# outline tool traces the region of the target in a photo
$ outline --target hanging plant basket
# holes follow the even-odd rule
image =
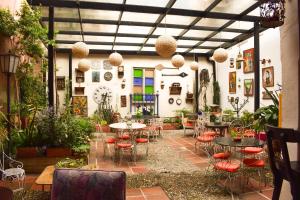
[[[260,0],[261,5],[260,6],[260,12],[261,22],[261,26],[265,28],[273,28],[278,27],[284,24],[284,20],[285,16],[284,17],[285,12],[285,8],[284,6],[285,0]]]

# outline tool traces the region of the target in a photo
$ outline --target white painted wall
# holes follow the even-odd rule
[[[132,77],[133,67],[148,67],[153,68],[158,64],[162,64],[166,67],[172,67],[170,60],[154,56],[123,56],[123,63],[125,70],[124,75],[124,79],[126,79],[126,85],[125,89],[121,89],[121,83],[123,79],[119,79],[117,76],[117,68],[113,67],[111,71],[113,74],[113,79],[110,81],[105,81],[103,76],[106,71],[109,71],[103,69],[102,65],[100,69],[100,83],[92,83],[92,71],[95,69],[91,69],[85,73],[85,82],[80,84],[80,86],[85,86],[85,93],[88,97],[88,115],[92,115],[97,108],[97,104],[93,100],[92,96],[95,89],[101,85],[109,87],[113,93],[112,104],[113,108],[118,110],[122,116],[126,115],[129,111],[129,94],[132,93]],[[174,110],[186,108],[191,110],[193,109],[192,104],[185,104],[186,91],[193,92],[193,86],[195,78],[195,73],[190,69],[189,64],[193,61],[192,58],[187,58],[184,66],[178,70],[174,70],[166,69],[162,71],[155,71],[155,91],[159,91],[159,112],[160,116],[165,117],[174,116]],[[57,76],[64,76],[68,79],[68,54],[56,54],[56,60]],[[179,82],[182,87],[181,95],[173,95],[169,95],[169,86],[174,82]],[[102,61],[108,58],[108,55],[91,55],[87,58],[92,62],[97,61],[102,63]],[[198,58],[202,68],[208,68],[211,75],[212,69],[211,64],[208,63],[205,58]],[[77,58],[73,58],[73,87],[79,86],[79,84],[75,82],[75,70],[79,61]],[[120,95],[127,95],[127,108],[121,108],[120,106]],[[169,97],[172,96],[176,100],[179,96],[182,100],[182,104],[179,106],[174,102],[171,106],[168,102]],[[176,74],[183,72],[188,73],[188,76],[184,78],[174,76],[166,77],[167,76],[162,77],[161,74]],[[212,82],[207,91],[208,106],[212,101]],[[60,106],[63,106],[65,96],[64,91],[58,91]],[[163,90],[160,88],[160,84],[163,79],[165,86]]]
[[[233,109],[227,99],[228,96],[232,97],[240,97],[240,102],[247,98],[244,95],[244,79],[249,79],[254,78],[254,73],[243,74],[243,65],[241,69],[230,68],[229,58],[233,58],[236,59],[239,51],[238,45],[236,45],[229,49],[228,50],[229,59],[223,63],[216,63],[217,79],[219,81],[221,92],[221,107],[224,109],[228,108]],[[280,33],[278,28],[274,29],[269,29],[265,31],[260,34],[260,59],[271,59],[271,64],[260,65],[261,70],[260,72],[262,75],[262,68],[270,66],[274,66],[274,83],[275,87],[268,87],[269,91],[270,90],[278,89],[275,84],[282,84],[282,69],[280,53]],[[236,71],[237,75],[237,86],[236,94],[229,94],[229,85],[228,87],[229,72],[233,72],[231,71]],[[254,47],[254,41],[253,36],[247,40],[240,43],[241,54],[243,51]],[[260,107],[272,104],[272,100],[266,100],[262,99],[262,93],[264,90],[262,87],[262,77],[260,80],[261,89],[260,98]],[[243,110],[254,111],[254,96],[249,98],[249,103],[245,106]]]

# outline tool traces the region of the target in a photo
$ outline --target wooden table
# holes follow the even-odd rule
[[[53,182],[53,174],[55,169],[54,165],[50,165],[52,166],[47,166],[40,175],[35,182],[37,185],[41,185],[42,187],[43,192],[44,190],[44,186],[49,184],[50,188]]]

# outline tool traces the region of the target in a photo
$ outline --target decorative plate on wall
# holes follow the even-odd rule
[[[105,72],[104,77],[105,80],[108,81],[112,80],[112,76],[113,76],[111,72]]]
[[[168,100],[169,104],[173,104],[174,103],[174,99],[173,98],[169,98]]]

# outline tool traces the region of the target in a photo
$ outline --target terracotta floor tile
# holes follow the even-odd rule
[[[137,188],[129,188],[131,189],[126,189],[126,195],[127,197],[132,196],[142,196],[142,194],[141,189]]]
[[[151,196],[146,196],[145,199],[148,200],[168,200],[170,199],[166,196],[162,195],[155,195]]]
[[[265,189],[267,190],[263,190],[261,193],[271,199],[273,195],[273,189]]]
[[[129,197],[126,197],[126,200],[144,200],[146,199],[142,196],[133,196]]]
[[[241,200],[269,200],[269,198],[266,198],[260,195],[259,193],[255,192],[254,193],[250,193],[242,194],[240,197]]]
[[[144,167],[133,167],[131,168],[133,172],[134,173],[147,173],[149,170]]]
[[[162,189],[161,187],[152,187],[150,188],[141,188],[142,191],[145,196],[160,195],[164,195],[165,193]]]

